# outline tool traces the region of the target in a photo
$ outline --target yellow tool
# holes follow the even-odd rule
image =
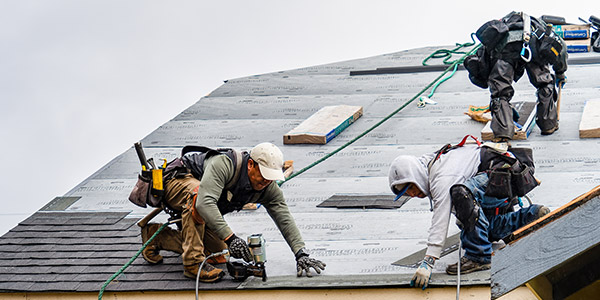
[[[162,169],[152,169],[152,179],[153,191],[152,189],[153,194],[156,193],[162,193],[163,189],[163,174]]]

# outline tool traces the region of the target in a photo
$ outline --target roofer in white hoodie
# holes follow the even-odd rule
[[[440,258],[442,249],[447,235],[451,211],[453,211],[451,196],[451,188],[456,185],[464,187],[480,202],[484,198],[501,202],[505,200],[482,195],[488,182],[487,173],[478,173],[481,147],[475,144],[466,144],[461,147],[457,147],[439,157],[434,163],[429,164],[436,157],[436,153],[425,154],[419,157],[408,155],[400,155],[392,162],[389,173],[389,184],[397,199],[404,194],[412,197],[429,198],[433,214],[430,227],[426,253],[423,261],[413,277],[411,282],[411,286],[427,288],[435,260]],[[461,235],[466,254],[461,260],[461,273],[489,269],[491,260],[491,242],[487,240],[492,237],[496,238],[500,232],[510,232],[538,218],[540,214],[548,213],[547,207],[541,212],[542,205],[533,205],[517,212],[508,213],[498,216],[484,215],[484,210],[474,210],[478,205],[470,207],[475,213],[467,212],[475,215],[471,227],[476,227],[470,233],[465,229]],[[448,266],[447,273],[452,274],[452,267],[456,275],[456,264]],[[458,222],[459,228],[463,225]]]

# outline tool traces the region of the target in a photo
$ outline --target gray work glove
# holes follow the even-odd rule
[[[435,259],[430,256],[425,256],[421,264],[415,273],[410,283],[410,287],[422,287],[422,290],[425,290],[428,286],[431,276]]]
[[[563,88],[566,83],[567,78],[565,74],[563,73],[557,73],[556,76],[556,86],[562,88]]]
[[[252,262],[252,256],[249,249],[247,242],[233,234],[229,239],[225,240],[229,250],[230,255],[235,258],[240,258],[247,262]]]
[[[313,268],[319,275],[324,268],[325,270],[326,264],[316,259],[310,258],[308,253],[305,248],[302,248],[295,254],[297,263],[297,276],[300,277],[302,276],[303,272],[305,272],[307,277],[311,277],[313,276],[310,271],[310,268]]]

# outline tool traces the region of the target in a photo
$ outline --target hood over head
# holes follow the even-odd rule
[[[399,191],[393,186],[409,183],[413,183],[425,194],[429,197],[429,185],[427,163],[433,158],[433,154],[428,154],[420,157],[409,155],[399,155],[391,164],[388,177],[391,190],[396,195]]]

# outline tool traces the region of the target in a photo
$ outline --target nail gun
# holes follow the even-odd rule
[[[228,274],[238,281],[243,281],[250,276],[261,277],[263,282],[267,280],[265,265],[266,261],[266,243],[262,235],[263,234],[253,234],[248,237],[248,245],[252,255],[253,261],[248,263],[243,261],[228,261],[227,264]]]

